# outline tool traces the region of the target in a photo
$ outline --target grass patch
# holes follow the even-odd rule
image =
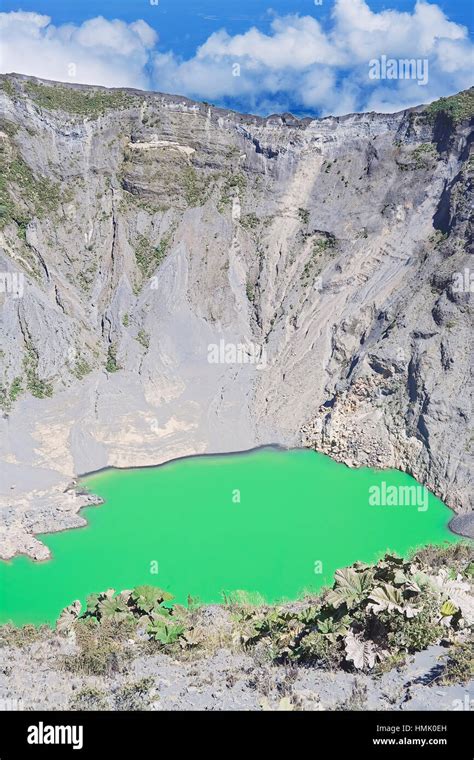
[[[474,117],[474,88],[472,88],[453,96],[441,98],[427,106],[421,115],[431,123],[434,123],[439,114],[445,114],[450,117],[454,124]]]
[[[0,130],[9,136],[9,138],[13,138],[18,131],[18,126],[12,122],[4,118],[0,118]]]
[[[16,97],[17,93],[15,88],[11,80],[4,76],[0,80],[0,88],[12,99]]]
[[[109,110],[122,109],[132,106],[136,101],[136,97],[122,90],[112,91],[93,89],[84,90],[58,85],[53,86],[34,82],[26,82],[24,88],[27,95],[40,107],[48,110],[61,111],[76,115],[97,118]]]
[[[58,206],[61,200],[61,193],[59,185],[43,177],[38,179],[12,144],[7,145],[0,143],[0,228],[11,222],[16,222],[19,238],[26,242],[26,228],[33,217],[43,218],[51,214]]]
[[[91,676],[108,676],[124,672],[132,654],[123,645],[125,640],[133,634],[134,630],[133,626],[127,625],[122,621],[108,621],[99,627],[93,620],[88,620],[75,628],[76,640],[79,650],[77,654],[65,656],[62,662],[64,668],[69,672]]]
[[[26,376],[26,389],[36,398],[42,399],[53,396],[53,385],[48,381],[38,376],[39,356],[37,351],[30,342],[27,346],[23,359],[23,365]]]
[[[107,693],[95,687],[84,687],[75,693],[69,702],[69,710],[85,712],[92,711],[104,711],[108,709]]]
[[[461,684],[467,684],[470,680],[474,678],[474,637],[471,635],[467,641],[454,645],[445,657],[445,663],[440,677],[438,682],[444,685]]]
[[[247,185],[246,177],[243,174],[239,173],[237,174],[228,174],[225,179],[223,187],[222,186],[221,197],[218,206],[218,211],[222,213],[225,207],[230,204],[235,196],[240,195],[245,192]]]
[[[155,688],[154,678],[150,677],[146,677],[137,681],[126,684],[117,690],[114,695],[114,709],[118,711],[124,711],[128,712],[150,710],[150,703],[156,699],[152,693]]]
[[[0,625],[0,648],[5,647],[23,648],[35,643],[46,640],[51,636],[51,629],[47,626],[37,626],[29,624],[19,627],[10,624]]]
[[[162,238],[157,246],[153,246],[145,236],[139,234],[135,251],[135,256],[137,264],[143,276],[148,277],[162,263],[166,256],[171,240],[171,235],[166,235]]]
[[[250,213],[245,215],[240,219],[240,223],[243,228],[248,230],[251,229],[255,229],[259,224],[259,219],[255,213]]]
[[[397,164],[402,171],[411,171],[429,168],[438,157],[438,154],[435,145],[432,143],[422,143],[416,147],[405,160]]]
[[[185,169],[184,176],[184,196],[187,204],[190,208],[201,206],[206,202],[206,193],[209,182],[200,177],[193,166],[189,166]]]
[[[87,361],[83,358],[79,358],[75,364],[72,370],[73,375],[78,379],[81,380],[86,376],[92,372],[92,368]]]

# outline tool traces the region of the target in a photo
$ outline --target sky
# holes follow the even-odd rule
[[[412,0],[84,0],[0,0],[0,71],[28,74],[47,79],[117,87],[131,87],[175,93],[246,112],[265,114],[290,111],[295,114],[321,116],[371,110],[391,112],[456,93],[473,85],[473,0],[440,0],[431,3]]]

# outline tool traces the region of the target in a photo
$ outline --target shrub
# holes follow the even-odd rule
[[[140,343],[147,351],[150,345],[150,336],[144,329],[140,329],[136,338],[139,343]]]
[[[85,611],[81,614],[81,606],[78,601],[63,610],[57,622],[58,630],[66,631],[72,628],[79,632],[83,650],[78,667],[99,669],[109,667],[115,653],[115,640],[121,636],[128,639],[138,628],[147,633],[150,639],[164,645],[173,644],[184,634],[186,629],[183,623],[186,619],[187,611],[181,607],[170,607],[165,604],[173,599],[172,595],[156,587],[144,585],[136,588],[132,591],[126,591],[116,594],[113,589],[97,594],[90,595],[87,599]]]
[[[118,711],[141,711],[149,709],[151,698],[150,692],[154,687],[154,681],[152,677],[147,677],[135,682],[127,684],[117,690],[114,695],[114,709]]]
[[[421,116],[433,124],[439,114],[443,113],[452,119],[454,123],[469,119],[474,117],[474,88],[470,89],[450,97],[443,97],[427,106],[422,113]]]
[[[308,224],[310,216],[310,214],[308,210],[300,207],[298,210],[298,215],[303,224]]]
[[[28,646],[39,641],[45,640],[51,634],[51,629],[47,626],[37,626],[29,624],[19,627],[14,626],[10,624],[0,625],[0,647],[16,647],[20,648]]]
[[[76,692],[69,702],[69,709],[75,711],[79,711],[83,712],[88,711],[103,711],[108,709],[107,696],[105,692],[93,687],[85,687]]]
[[[466,642],[458,643],[453,646],[445,657],[445,663],[439,681],[442,684],[448,685],[453,684],[465,684],[474,678],[474,638],[471,636]]]
[[[118,372],[121,368],[117,361],[117,348],[115,344],[110,344],[108,348],[107,357],[105,368],[110,373]]]
[[[63,662],[65,669],[71,672],[99,676],[110,675],[124,671],[131,654],[122,644],[124,638],[130,636],[134,629],[132,625],[124,626],[123,621],[113,620],[106,621],[102,626],[90,619],[75,627],[76,640],[80,650],[78,654],[65,656]]]
[[[446,637],[454,638],[457,633],[472,623],[470,598],[465,590],[466,582],[430,574],[430,568],[417,561],[407,561],[388,554],[372,567],[361,563],[337,571],[332,589],[325,591],[310,605],[294,611],[283,608],[242,609],[237,633],[242,646],[249,648],[260,642],[264,642],[275,661],[311,662],[322,667],[334,667],[339,664],[352,669],[368,671],[391,659],[393,663],[400,662],[406,654],[420,651]],[[462,554],[467,566],[467,556]]]

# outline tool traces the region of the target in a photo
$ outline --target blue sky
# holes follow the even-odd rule
[[[441,0],[431,3],[403,0],[203,0],[139,0],[83,0],[74,3],[57,0],[0,0],[0,33],[3,43],[0,70],[33,74],[44,78],[117,86],[131,86],[177,93],[245,111],[264,113],[289,110],[297,114],[323,115],[363,110],[392,111],[451,94],[472,84],[472,2],[465,0]],[[374,77],[368,73],[373,62],[383,58],[395,60],[390,76],[382,66]],[[413,59],[419,62],[408,75],[396,66],[400,59]]]

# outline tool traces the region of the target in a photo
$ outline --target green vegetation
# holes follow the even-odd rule
[[[77,279],[79,286],[85,293],[89,293],[92,287],[97,271],[97,265],[94,261],[86,268],[79,271],[77,275]]]
[[[247,187],[247,181],[244,175],[240,173],[236,174],[227,174],[221,193],[221,197],[218,206],[218,211],[222,213],[225,207],[232,202],[232,197],[239,196],[244,193]]]
[[[255,229],[259,224],[259,219],[256,214],[252,212],[241,217],[240,222],[241,226],[245,229]]]
[[[23,159],[15,146],[4,139],[0,141],[0,229],[10,222],[16,222],[19,236],[22,240],[26,241],[26,228],[33,217],[41,218],[48,215],[59,205],[61,198],[59,185],[43,177],[39,179],[35,177],[32,171]]]
[[[129,314],[127,313],[123,316],[122,321],[122,323],[124,327],[128,327],[130,322],[129,319]]]
[[[139,268],[144,278],[148,277],[162,262],[165,258],[171,239],[171,234],[164,236],[160,241],[158,246],[153,246],[145,236],[139,234],[137,244],[135,248],[135,257]]]
[[[374,565],[358,564],[336,571],[333,588],[323,590],[316,596],[286,605],[262,605],[261,601],[240,593],[226,602],[233,621],[228,645],[251,652],[256,645],[275,663],[382,673],[403,665],[407,656],[443,640],[450,644],[441,676],[441,683],[465,683],[473,675],[472,602],[473,548],[466,543],[444,547],[427,547],[407,560],[388,554]],[[198,623],[199,609],[171,604],[172,596],[161,589],[146,585],[117,594],[113,590],[89,596],[83,614],[78,602],[65,609],[58,620],[56,629],[63,633],[73,629],[80,648],[79,654],[66,659],[66,669],[93,674],[105,674],[121,670],[131,654],[122,643],[140,632],[152,643],[176,654],[180,651],[209,649],[214,634]],[[19,630],[18,641],[30,640],[29,632],[38,630],[30,626]],[[432,562],[428,566],[421,558]]]
[[[0,649],[3,647],[16,647],[21,648],[30,646],[32,644],[48,639],[51,633],[51,628],[45,625],[41,626],[37,626],[28,624],[20,627],[8,623],[0,626]]]
[[[73,667],[92,672],[108,672],[110,657],[116,653],[115,644],[117,639],[129,638],[138,627],[148,634],[149,639],[164,645],[175,643],[185,632],[183,621],[187,613],[185,609],[178,606],[166,606],[174,597],[170,594],[154,586],[142,585],[131,591],[124,591],[118,594],[112,589],[99,594],[93,594],[88,597],[85,612],[81,615],[79,606],[75,603],[63,611],[57,622],[58,631],[66,631],[74,627],[83,650],[80,656],[80,662],[74,661]],[[97,633],[102,628],[104,635]],[[97,646],[100,638],[101,647]]]
[[[93,675],[107,675],[124,670],[132,654],[124,644],[140,629],[149,634],[149,639],[164,645],[174,643],[184,631],[184,627],[176,622],[180,617],[180,608],[174,609],[164,604],[174,598],[170,594],[152,586],[140,586],[131,591],[125,591],[117,594],[111,589],[105,592],[91,595],[87,598],[86,609],[82,615],[80,605],[76,602],[62,612],[57,622],[57,630],[63,633],[74,629],[80,653],[64,658],[64,667],[71,672]]]
[[[140,329],[137,335],[136,339],[147,351],[150,345],[150,336],[144,329]]]
[[[125,641],[133,634],[133,627],[119,621],[109,620],[99,626],[91,620],[75,627],[76,642],[80,651],[76,654],[64,657],[62,663],[65,670],[78,674],[102,676],[123,672],[132,655],[124,645]]]
[[[336,240],[333,236],[328,233],[325,237],[318,238],[313,241],[313,253],[318,255],[324,252],[324,251],[333,249],[336,245]]]
[[[409,562],[389,554],[372,566],[359,563],[336,572],[334,587],[295,609],[276,607],[257,609],[241,608],[237,613],[240,641],[247,648],[263,643],[272,659],[278,662],[312,663],[324,668],[341,667],[367,671],[389,659],[395,664],[405,655],[420,651],[442,639],[457,641],[472,623],[470,594],[463,583],[455,579],[447,581],[453,574],[449,562],[456,553],[465,573],[472,563],[472,548],[460,544],[464,548],[439,549],[431,553],[439,560],[435,568],[424,565],[416,554]],[[454,649],[450,667],[453,672],[467,673],[472,666],[472,652]]]
[[[298,215],[303,224],[308,224],[310,216],[309,210],[308,210],[304,208],[299,208],[298,211]]]
[[[38,377],[39,355],[37,351],[29,341],[23,359],[23,365],[26,376],[26,388],[34,397],[42,399],[53,395],[53,385],[49,382]]]
[[[0,80],[0,87],[9,97],[13,99],[16,95],[16,90],[11,80],[4,76]]]
[[[246,294],[249,301],[252,302],[255,300],[255,292],[254,287],[249,280],[248,282],[247,280],[246,287]]]
[[[72,372],[79,381],[92,372],[92,368],[89,364],[84,358],[80,357],[76,362],[72,370]]]
[[[9,388],[6,386],[0,384],[0,408],[5,412],[9,412],[17,398],[18,398],[23,391],[23,385],[20,377],[15,377],[12,382]]]
[[[407,160],[398,163],[399,168],[403,171],[417,170],[429,168],[438,157],[436,146],[432,143],[420,143],[410,154]]]
[[[319,257],[326,252],[329,252],[330,256],[334,255],[337,243],[336,238],[331,233],[325,232],[319,232],[312,236],[308,234],[304,237],[313,237],[311,254],[309,259],[306,263],[300,278],[303,282],[309,279],[309,277],[318,273],[322,270],[322,265],[319,260]]]
[[[437,230],[430,236],[429,241],[435,248],[439,248],[440,245],[447,240],[449,236],[448,233],[442,232],[441,230]]]
[[[445,114],[450,117],[455,124],[467,119],[474,118],[474,88],[472,88],[453,96],[441,98],[427,106],[421,114],[422,117],[433,123],[440,113]]]
[[[84,712],[89,711],[97,711],[106,710],[108,706],[107,699],[107,694],[103,691],[94,687],[84,687],[76,692],[69,703],[69,709],[71,710]]]
[[[110,91],[95,89],[77,89],[60,85],[48,85],[27,81],[24,87],[26,93],[39,107],[49,110],[60,110],[71,114],[93,118],[97,118],[108,110],[126,108],[132,106],[136,100],[135,96],[120,90]]]
[[[205,203],[206,197],[206,191],[210,180],[206,180],[200,177],[193,166],[186,167],[184,174],[184,193],[185,199],[189,207],[194,207],[201,206]]]
[[[105,368],[106,368],[107,372],[112,373],[119,371],[122,368],[118,365],[117,358],[117,348],[115,344],[111,343],[108,348],[107,357]]]
[[[15,377],[10,387],[9,392],[9,397],[12,402],[16,400],[21,393],[23,389],[20,377]]]
[[[467,641],[455,644],[449,651],[445,658],[444,667],[438,682],[444,685],[461,684],[465,684],[474,678],[474,640],[471,636]]]
[[[0,131],[8,135],[9,138],[13,138],[18,131],[18,126],[12,122],[4,118],[0,118]]]

